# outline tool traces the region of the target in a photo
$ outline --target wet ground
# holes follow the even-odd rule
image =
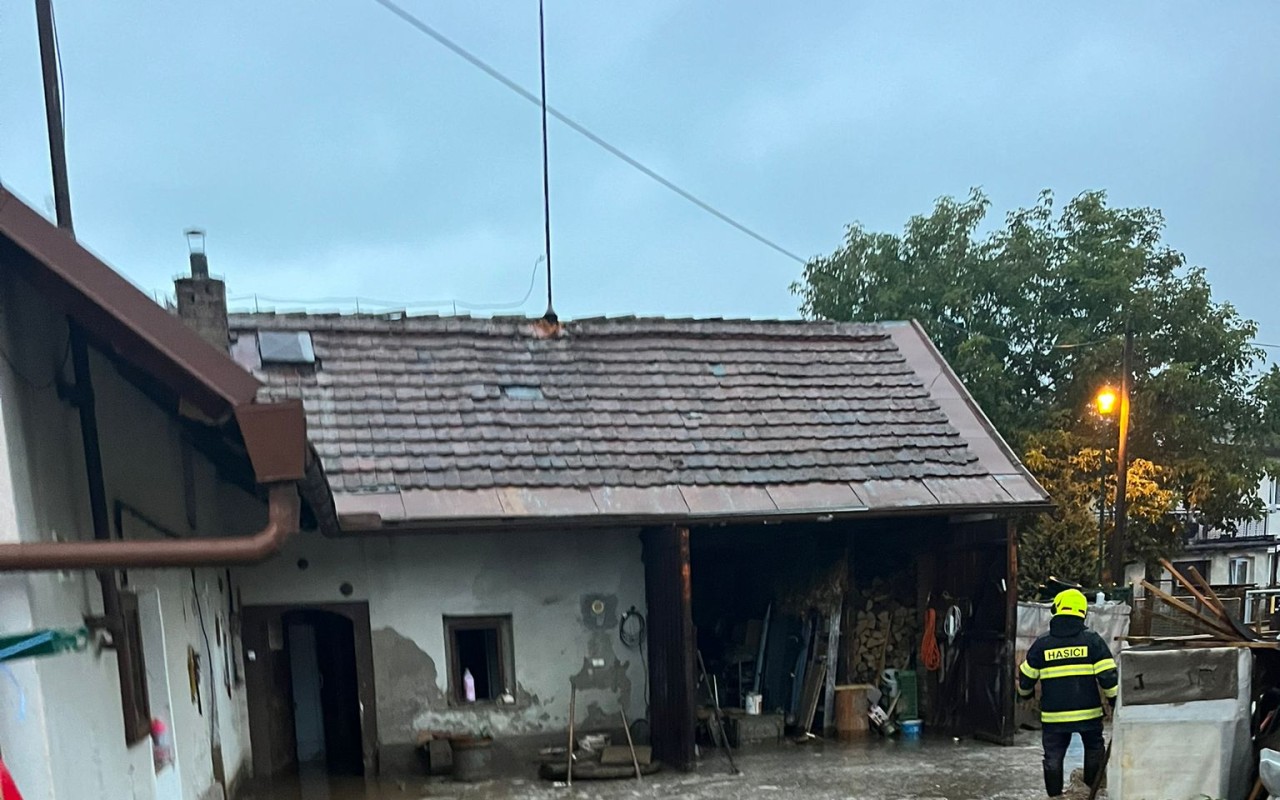
[[[577,800],[630,800],[637,798],[692,800],[741,800],[801,798],[808,800],[1024,800],[1043,797],[1038,734],[1022,733],[1015,746],[1003,747],[978,742],[928,738],[922,742],[880,741],[854,745],[819,743],[754,747],[735,755],[743,774],[730,776],[726,760],[716,752],[705,753],[701,767],[693,773],[664,772],[637,783],[633,780],[577,782],[572,789],[534,778],[497,780],[471,785],[436,779],[410,779],[366,785],[362,779],[331,780],[319,774],[310,774],[244,795],[244,800],[479,800],[550,800],[571,797]],[[1068,757],[1067,770],[1080,767],[1079,740]],[[1072,795],[1082,798],[1087,794],[1077,790]]]

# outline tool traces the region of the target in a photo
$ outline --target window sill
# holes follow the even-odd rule
[[[464,711],[468,710],[483,711],[520,711],[529,707],[529,703],[522,703],[518,701],[511,703],[506,703],[495,701],[477,701],[472,703],[456,700],[450,700],[448,706],[451,711]]]

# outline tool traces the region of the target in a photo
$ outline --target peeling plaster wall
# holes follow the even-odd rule
[[[116,657],[111,651],[89,651],[13,663],[17,685],[0,679],[0,747],[25,797],[52,800],[115,798],[171,800],[158,797],[150,738],[126,747]],[[26,541],[93,537],[77,414],[69,403],[59,399],[52,383],[55,365],[62,361],[67,341],[66,323],[33,290],[0,270],[0,345],[26,379],[0,363],[0,537]],[[212,466],[197,454],[193,459],[197,523],[194,530],[187,523],[179,429],[170,418],[122,378],[108,361],[91,352],[108,503],[122,499],[175,533],[212,535],[251,531],[261,523],[260,504],[249,500],[230,516],[222,515],[224,487]],[[205,651],[188,570],[129,573],[130,588],[159,591],[166,652],[145,652],[149,668],[163,663],[170,675],[172,718],[168,721],[180,760],[183,800],[216,793],[211,759],[212,739],[220,740],[227,777],[247,770],[248,736],[243,692],[234,686],[229,697],[222,687],[222,652],[216,643],[215,624],[221,624],[226,644],[226,596],[217,589],[219,571],[197,571],[196,582],[213,652],[204,656],[205,676],[213,669],[218,686],[219,726],[211,732],[207,680],[201,716],[187,694],[187,645]],[[101,614],[101,592],[93,573],[0,574],[0,634],[45,627],[79,628],[86,614]],[[126,516],[116,535],[152,539],[160,533]],[[26,719],[17,715],[25,699]]]
[[[379,733],[386,766],[387,750],[411,746],[420,730],[487,731],[498,737],[559,731],[567,728],[570,679],[578,686],[577,724],[618,726],[620,703],[631,720],[645,716],[644,670],[639,653],[623,646],[618,638],[618,616],[634,605],[644,613],[644,573],[637,530],[549,533],[508,532],[327,539],[311,532],[296,538],[279,558],[237,573],[245,604],[297,604],[362,600],[369,604],[373,640]],[[515,707],[457,707],[448,700],[447,658],[443,616],[511,614],[517,696]],[[591,599],[600,599],[605,608],[599,617],[590,611]],[[339,591],[346,582],[354,589],[349,598]]]

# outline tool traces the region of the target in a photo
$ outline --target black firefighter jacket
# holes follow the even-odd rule
[[[1086,628],[1083,619],[1059,614],[1052,619],[1049,632],[1039,637],[1028,651],[1020,670],[1017,692],[1023,697],[1032,697],[1037,680],[1042,684],[1040,702],[1042,723],[1047,729],[1070,730],[1085,730],[1100,727],[1103,713],[1099,689],[1107,699],[1113,701],[1118,692],[1118,675],[1117,666],[1107,645],[1098,634]]]

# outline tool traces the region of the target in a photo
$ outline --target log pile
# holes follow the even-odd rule
[[[877,578],[866,589],[854,593],[852,603],[858,611],[853,633],[853,674],[850,682],[878,684],[880,672],[885,669],[909,667],[919,636],[917,615],[914,607],[900,601],[902,594],[894,590],[901,581],[894,579],[887,581]]]

